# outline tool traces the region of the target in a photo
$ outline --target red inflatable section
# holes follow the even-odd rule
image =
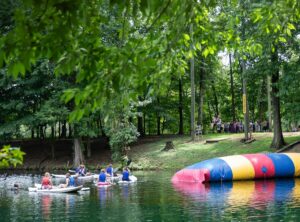
[[[194,182],[198,182],[203,183],[201,182],[209,181],[210,175],[210,174],[209,170],[205,169],[183,169],[175,174],[172,178],[172,182],[185,181]]]
[[[110,183],[108,182],[98,182],[98,186],[110,185]]]
[[[255,171],[255,178],[271,178],[275,176],[275,169],[274,165],[272,161],[269,157],[264,154],[244,154],[246,155],[242,155],[247,158],[251,163],[252,164]]]

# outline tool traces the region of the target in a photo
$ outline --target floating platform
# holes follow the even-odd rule
[[[197,182],[199,183],[225,181],[244,180],[275,178],[279,178],[284,177],[288,178],[300,176],[300,153],[273,153],[263,154],[249,154],[228,156],[206,160],[187,167],[177,172],[172,178],[172,182]]]

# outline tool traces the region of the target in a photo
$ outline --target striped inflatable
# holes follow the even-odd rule
[[[221,181],[244,180],[267,178],[290,177],[295,177],[300,176],[300,153],[270,153],[266,154],[254,154],[236,155],[217,158],[206,160],[187,167],[177,172],[172,178],[172,182],[176,182],[180,181],[185,182],[214,182]]]

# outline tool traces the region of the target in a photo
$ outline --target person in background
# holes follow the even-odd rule
[[[125,181],[130,181],[129,175],[130,177],[130,172],[128,168],[129,167],[124,167],[123,169],[122,180]]]
[[[109,176],[113,176],[113,167],[111,163],[110,163],[108,167],[106,169],[106,174]]]
[[[106,182],[106,176],[105,169],[101,169],[101,171],[98,178],[98,182],[102,182],[102,183]]]
[[[80,164],[80,165],[76,170],[76,174],[79,176],[83,176],[87,175],[87,171],[84,165],[85,164]]]
[[[49,171],[48,173],[47,171],[42,179],[42,189],[51,189],[53,185],[51,179]]]

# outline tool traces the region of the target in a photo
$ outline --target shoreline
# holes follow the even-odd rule
[[[128,156],[132,161],[129,166],[132,171],[172,171],[174,172],[192,164],[205,160],[218,157],[240,154],[267,152],[278,152],[270,147],[272,139],[272,133],[253,133],[254,142],[247,144],[241,142],[243,134],[223,134],[209,134],[205,135],[199,140],[192,142],[189,136],[176,136],[150,137],[140,138],[138,142],[130,148]],[[1,169],[0,173],[8,171],[13,172],[31,171],[34,172],[43,172],[48,171],[53,172],[57,171],[64,172],[74,168],[72,162],[73,157],[72,152],[72,147],[61,144],[55,148],[57,154],[56,158],[52,159],[48,152],[51,148],[37,144],[31,143],[29,147],[25,147],[25,150],[22,149],[26,154],[24,158],[24,163],[14,168],[10,167]],[[115,168],[121,168],[121,163],[111,161],[111,152],[104,143],[98,141],[92,145],[92,157],[85,160],[85,165],[92,173],[97,172],[102,168],[105,168],[111,162]],[[300,139],[300,132],[295,133],[285,133],[284,136],[287,143],[287,147],[292,144],[297,144]],[[174,145],[174,149],[164,151],[164,147],[171,141]],[[205,143],[209,139],[214,139],[218,142],[212,143]],[[220,138],[227,138],[224,140],[217,140]],[[296,148],[294,152],[299,152]]]

